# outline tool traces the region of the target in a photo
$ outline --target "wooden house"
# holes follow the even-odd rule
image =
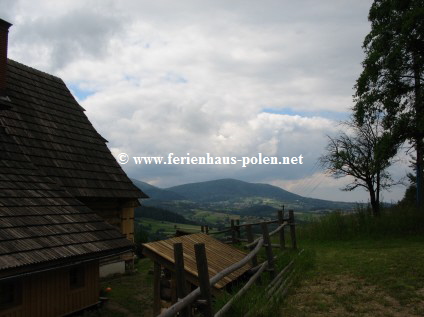
[[[139,206],[139,199],[148,197],[135,187],[112,155],[107,146],[107,142],[94,128],[84,113],[84,110],[77,102],[61,79],[34,69],[7,58],[7,43],[9,23],[2,20],[0,24],[1,41],[0,48],[0,87],[4,103],[8,105],[8,109],[1,112],[1,124],[20,147],[21,150],[40,171],[100,216],[107,222],[120,230],[130,241],[134,241],[134,208]],[[122,270],[126,262],[131,264],[133,256],[130,254],[102,261],[102,273],[107,274]]]
[[[134,186],[112,156],[106,145],[106,141],[98,134],[84,114],[84,110],[75,100],[61,79],[7,59],[7,46],[9,23],[0,19],[0,317],[46,317],[63,316],[97,303],[99,294],[99,263],[106,269],[132,261],[134,207],[138,205],[138,199],[146,196]]]
[[[114,227],[106,223],[94,212],[73,197],[50,178],[42,174],[39,170],[20,149],[11,136],[7,135],[3,127],[0,131],[0,256],[0,317],[46,317],[61,316],[97,304],[99,295],[99,260],[109,257],[131,252],[132,244]]]

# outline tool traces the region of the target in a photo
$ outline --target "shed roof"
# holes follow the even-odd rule
[[[69,194],[66,190],[60,187],[50,178],[42,174],[38,168],[21,152],[19,147],[9,135],[0,126],[0,278],[28,271],[32,271],[84,259],[92,259],[131,250],[133,244],[128,240],[114,227],[106,223],[91,210]]]
[[[204,243],[205,245],[209,275],[210,278],[231,265],[240,261],[246,256],[246,253],[203,233],[192,234],[144,244],[143,245],[147,250],[146,255],[162,264],[166,263],[175,264],[174,257],[173,244],[180,242],[183,244],[184,264],[185,271],[197,279],[198,275],[195,257],[194,246],[197,243]],[[235,280],[250,268],[251,264],[246,265],[225,277],[215,284],[216,288],[221,289],[227,284]]]
[[[22,152],[30,159],[33,164],[42,170],[44,174],[59,184],[75,197],[116,198],[147,198],[145,194],[135,187],[112,155],[107,146],[106,141],[94,128],[84,113],[84,109],[77,102],[61,79],[29,67],[9,59],[7,67],[7,95],[11,102],[1,102],[11,108],[7,110],[1,110],[2,125],[19,146]]]

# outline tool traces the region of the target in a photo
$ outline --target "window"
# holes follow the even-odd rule
[[[69,281],[70,289],[72,290],[81,288],[85,286],[85,272],[84,267],[80,266],[76,267],[74,267],[69,270]]]
[[[21,304],[22,300],[22,286],[21,281],[15,280],[16,281],[1,282],[0,285],[0,310],[5,310]]]

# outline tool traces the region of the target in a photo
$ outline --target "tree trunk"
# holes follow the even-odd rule
[[[379,201],[377,201],[376,196],[376,192],[371,182],[369,182],[368,187],[369,192],[370,196],[370,201],[373,215],[378,217],[380,214],[379,205]]]

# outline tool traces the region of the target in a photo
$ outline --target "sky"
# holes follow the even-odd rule
[[[329,136],[336,136],[343,128],[339,121],[349,119],[355,82],[362,70],[361,62],[364,58],[362,43],[370,28],[367,17],[372,1],[368,0],[231,1],[217,0],[159,1],[98,1],[84,0],[40,1],[0,0],[0,17],[14,24],[9,31],[9,58],[62,78],[77,100],[86,110],[86,114],[99,133],[105,138],[112,153],[117,157],[122,153],[127,153],[131,160],[122,166],[130,177],[161,187],[222,178],[234,178],[255,183],[268,183],[307,197],[347,201],[368,201],[367,193],[361,190],[346,192],[340,190],[350,179],[334,179],[324,173],[317,160],[324,152]],[[258,157],[259,153],[268,157],[303,157],[303,164],[291,165],[217,165],[135,164],[132,157],[159,156],[168,157],[169,152],[176,156],[205,157],[207,152],[214,157]],[[394,179],[399,180],[409,171],[407,156],[401,154],[391,171]],[[383,200],[394,202],[402,198],[405,188],[402,184],[383,194]]]

